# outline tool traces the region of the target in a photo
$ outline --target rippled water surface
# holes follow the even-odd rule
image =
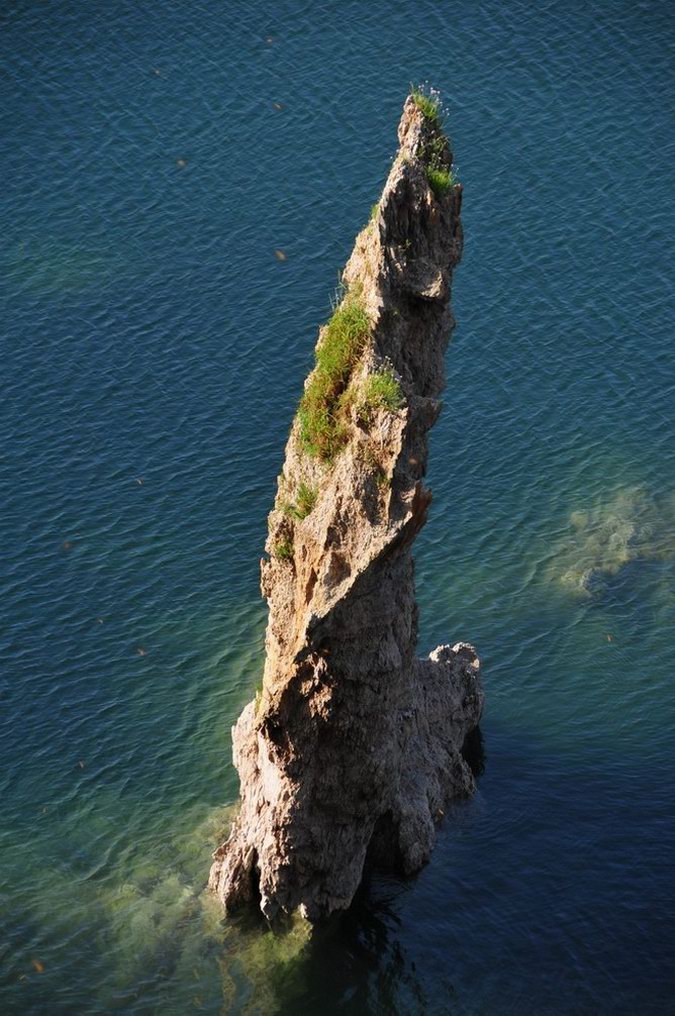
[[[674,689],[670,652],[675,629],[672,315],[669,303],[672,163],[672,11],[666,3],[279,2],[41,3],[8,1],[0,14],[3,79],[2,343],[2,671],[0,675],[0,939],[2,1012],[18,1013],[502,1014],[656,1014],[675,1011]],[[353,909],[309,941],[301,924],[277,936],[247,917],[227,921],[203,891],[210,858],[237,794],[228,730],[259,680],[265,615],[257,588],[258,564],[285,438],[338,273],[386,178],[402,102],[410,81],[430,80],[444,92],[462,182],[466,247],[455,285],[456,331],[447,356],[449,389],[431,448],[432,512],[417,548],[422,650],[459,637],[475,642],[484,660],[487,707],[482,727],[486,765],[475,797],[451,810],[429,867],[410,882],[371,878]]]

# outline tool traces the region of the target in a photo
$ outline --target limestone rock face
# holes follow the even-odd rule
[[[439,396],[445,384],[444,356],[453,322],[449,304],[452,272],[462,253],[461,187],[448,176],[453,159],[441,128],[408,97],[399,127],[400,148],[371,222],[359,235],[343,276],[347,300],[354,300],[367,318],[368,330],[348,373],[333,386],[330,419],[339,421],[339,449],[323,456],[312,446],[300,413],[291,430],[266,546],[269,557],[261,561],[261,589],[270,606],[262,693],[245,708],[233,730],[234,762],[241,780],[241,808],[228,840],[216,850],[209,883],[228,909],[246,900],[258,903],[267,917],[299,909],[311,922],[349,905],[362,877],[366,856],[409,874],[428,861],[435,839],[435,827],[450,797],[471,793],[474,779],[461,751],[466,735],[477,725],[483,705],[479,660],[471,645],[440,646],[425,659],[415,659],[417,616],[411,546],[426,517],[432,494],[423,484],[427,458],[427,434],[440,412]],[[389,399],[367,397],[373,375],[388,378]],[[430,187],[429,161],[445,173],[444,186]],[[320,332],[316,355],[331,340],[325,327]],[[308,392],[320,363],[305,384]]]

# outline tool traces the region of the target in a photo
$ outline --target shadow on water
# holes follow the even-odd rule
[[[462,755],[467,763],[475,779],[481,776],[485,772],[486,762],[486,757],[484,739],[479,725],[466,735],[462,748]]]

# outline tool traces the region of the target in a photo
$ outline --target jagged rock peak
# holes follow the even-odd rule
[[[215,853],[209,882],[228,908],[245,901],[257,901],[268,917],[298,909],[312,921],[349,905],[361,879],[367,856],[407,873],[416,870],[431,856],[436,826],[450,798],[473,790],[473,776],[461,752],[466,736],[477,726],[483,703],[477,654],[466,642],[437,648],[426,660],[415,659],[417,623],[411,543],[424,523],[432,494],[422,483],[427,461],[427,433],[440,412],[439,395],[445,385],[444,356],[453,322],[449,305],[453,269],[461,257],[461,186],[452,177],[452,156],[435,99],[414,94],[406,99],[398,133],[400,148],[369,224],[361,231],[343,275],[344,293],[329,322],[319,330],[314,371],[309,375],[288,441],[261,569],[261,589],[269,604],[263,689],[243,711],[233,731],[233,756],[241,780],[241,807],[228,839]]]

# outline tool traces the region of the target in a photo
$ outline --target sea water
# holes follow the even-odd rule
[[[0,1008],[7,1014],[133,1013],[360,1014],[662,1014],[675,1006],[675,889],[673,603],[675,472],[669,246],[672,230],[671,12],[666,3],[328,2],[9,2],[2,10],[3,127],[1,480],[2,610],[0,696]],[[257,570],[287,433],[341,267],[382,186],[396,148],[396,125],[411,80],[441,89],[464,194],[465,255],[455,277],[453,305],[458,324],[448,352],[446,405],[431,440],[432,509],[416,547],[421,653],[444,641],[472,640],[484,664],[483,767],[475,797],[450,809],[429,866],[410,881],[370,876],[351,911],[310,937],[300,921],[277,933],[249,914],[228,920],[204,890],[212,849],[225,834],[238,791],[229,730],[261,677],[265,617]]]

